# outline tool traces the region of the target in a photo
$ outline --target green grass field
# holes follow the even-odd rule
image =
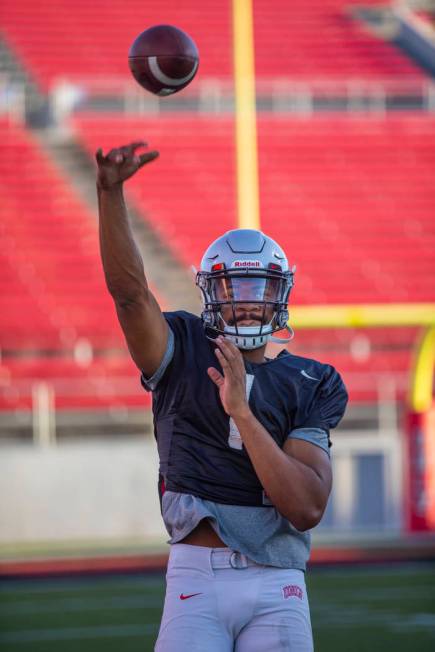
[[[152,651],[158,628],[164,592],[164,578],[160,575],[149,575],[88,577],[65,579],[3,581],[0,585],[0,651],[5,652],[120,652],[143,652]],[[307,575],[316,652],[390,652],[433,652],[435,648],[435,566],[428,563],[387,567],[366,566],[347,568],[315,568]]]

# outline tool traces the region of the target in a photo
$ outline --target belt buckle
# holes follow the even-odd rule
[[[244,569],[248,567],[248,564],[247,559],[245,555],[236,551],[233,551],[229,559],[230,565],[233,569],[239,570]]]

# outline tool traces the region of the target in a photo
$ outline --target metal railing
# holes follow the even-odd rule
[[[137,431],[151,433],[151,409],[137,377],[102,377],[91,378],[64,378],[48,379],[24,378],[10,383],[4,379],[0,387],[0,396],[2,404],[0,439],[14,440],[18,432],[26,430],[26,439],[31,439],[35,445],[46,447],[55,445],[59,433],[70,423],[72,431],[76,427],[80,436],[89,424],[89,433],[100,431],[104,434],[104,424],[111,423],[120,427],[131,422],[140,426]],[[404,376],[381,373],[374,378],[373,374],[347,374],[346,382],[351,391],[372,392],[376,386],[376,399],[371,401],[370,414],[359,415],[359,406],[355,403],[355,414],[350,411],[343,423],[343,429],[357,436],[360,430],[369,427],[374,435],[380,436],[387,431],[398,431],[398,413],[407,383]],[[139,423],[135,411],[143,414]],[[91,419],[88,413],[94,414]]]
[[[429,79],[412,79],[408,80],[384,79],[372,80],[356,79],[309,79],[305,80],[286,78],[273,79],[257,79],[256,84],[257,111],[308,115],[317,112],[367,112],[376,114],[404,110],[435,111],[435,83]],[[54,81],[49,92],[49,100],[47,107],[52,123],[63,126],[70,116],[82,112],[98,112],[110,110],[125,113],[148,113],[155,114],[179,111],[189,111],[216,114],[232,113],[234,109],[234,88],[231,80],[205,79],[197,82],[179,94],[163,99],[146,92],[127,78],[82,78],[76,80],[61,78]],[[13,120],[24,121],[27,114],[31,113],[32,96],[25,84],[14,81],[6,73],[0,76],[0,114],[9,116]]]

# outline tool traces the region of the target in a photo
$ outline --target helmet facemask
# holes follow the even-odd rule
[[[277,264],[272,266],[276,269],[226,269],[223,263],[214,266],[211,272],[198,272],[197,283],[203,295],[204,309],[202,316],[206,329],[207,336],[213,339],[222,334],[240,349],[247,350],[259,348],[269,341],[285,342],[290,340],[273,338],[272,333],[287,328],[288,314],[287,306],[289,294],[293,283],[293,271],[282,272]]]

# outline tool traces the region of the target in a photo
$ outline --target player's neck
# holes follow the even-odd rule
[[[264,363],[266,360],[265,355],[266,345],[265,345],[257,349],[247,350],[240,350],[245,360],[252,363],[259,364]]]

